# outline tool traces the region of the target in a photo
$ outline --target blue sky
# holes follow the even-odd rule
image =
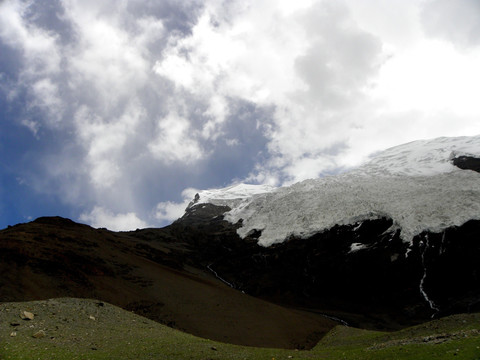
[[[235,0],[175,1],[105,0],[27,1],[9,0],[0,3],[0,228],[46,215],[60,215],[98,227],[122,230],[148,226],[162,226],[177,218],[198,189],[223,187],[240,182],[280,186],[341,171],[360,165],[379,150],[417,139],[479,134],[480,52],[480,6],[476,0],[342,0],[255,1]]]

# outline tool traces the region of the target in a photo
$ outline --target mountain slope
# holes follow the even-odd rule
[[[238,346],[199,338],[169,328],[106,303],[92,300],[64,298],[41,301],[8,303],[0,304],[0,359],[36,359],[40,360],[61,359],[114,359],[118,360],[135,359],[223,360],[308,359],[369,359],[444,359],[451,358],[468,360],[477,359],[480,354],[478,346],[480,339],[480,314],[456,315],[394,333],[374,332],[337,325],[314,349],[303,351]],[[20,320],[18,313],[29,311],[35,315],[34,320]],[[41,330],[45,337],[32,337]]]
[[[184,216],[165,228],[119,233],[93,228],[60,218],[42,218],[0,231],[0,301],[16,301],[63,297],[87,297],[109,302],[196,335],[239,344],[286,347],[310,347],[338,322],[371,329],[396,329],[426,321],[431,317],[480,310],[480,175],[478,171],[480,141],[480,136],[415,142],[387,150],[359,169],[341,175],[307,181],[284,188],[259,187],[242,185],[199,193],[188,207]],[[307,313],[275,306],[271,302],[297,309],[309,309]],[[323,314],[340,320],[327,320]]]
[[[336,323],[319,315],[289,309],[257,299],[234,290],[218,281],[206,270],[194,268],[185,264],[192,249],[166,232],[155,230],[155,240],[148,240],[149,229],[131,233],[116,233],[75,223],[67,219],[57,218],[40,218],[33,222],[14,226],[0,232],[0,302],[35,300],[62,297],[75,297],[90,298],[111,303],[149,318],[201,337],[242,345],[294,348],[312,347]]]
[[[210,191],[203,201],[203,192],[199,193],[182,218],[171,226],[184,228],[201,220],[211,225],[213,215],[226,220],[223,226],[230,229],[230,235],[214,242],[208,231],[195,237],[205,239],[202,244],[205,254],[212,254],[210,268],[229,284],[248,293],[281,302],[290,302],[324,310],[361,312],[376,319],[371,323],[382,326],[393,327],[438,315],[480,309],[480,241],[480,176],[478,169],[480,154],[480,136],[455,138],[444,138],[415,142],[386,150],[362,167],[345,174],[301,182],[288,187],[258,191],[250,196],[225,196],[222,190]]]

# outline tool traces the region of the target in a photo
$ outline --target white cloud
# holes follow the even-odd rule
[[[350,11],[352,17],[360,28],[380,39],[387,51],[392,49],[406,47],[415,42],[418,37],[421,30],[421,25],[418,21],[420,6],[424,3],[417,0],[389,0],[388,2],[383,0],[343,0]]]
[[[236,146],[240,144],[240,141],[239,140],[234,138],[235,139],[233,139],[227,138],[229,139],[225,139],[226,144],[231,147],[232,147]]]
[[[30,106],[44,111],[47,115],[47,123],[51,126],[55,126],[62,120],[64,108],[65,108],[59,93],[58,86],[49,78],[43,78],[31,84],[32,94],[35,99],[31,102]]]
[[[26,82],[33,77],[50,75],[58,72],[60,67],[61,56],[58,50],[57,37],[53,32],[47,31],[32,24],[27,23],[24,18],[30,3],[16,0],[0,2],[0,37],[3,42],[22,51],[26,62],[23,73]]]
[[[284,179],[287,183],[358,164],[374,151],[416,138],[467,134],[471,131],[480,131],[480,125],[472,125],[473,116],[478,115],[475,98],[478,86],[477,53],[466,54],[424,36],[419,18],[422,4],[414,1],[394,1],[387,6],[380,0],[367,0],[361,3],[349,0],[344,2],[322,1],[303,2],[293,9],[280,2],[249,2],[222,4],[209,2],[190,36],[172,43],[155,66],[155,72],[173,81],[181,89],[201,100],[207,98],[236,98],[252,102],[258,106],[273,106],[275,114],[270,130],[266,133],[270,156],[257,170],[262,176],[251,175],[250,179]],[[214,123],[208,122],[203,131],[207,133]],[[445,121],[447,115],[456,121]]]
[[[305,46],[301,26],[290,16],[293,14],[284,15],[274,2],[242,2],[222,3],[208,2],[196,25],[192,29],[192,35],[173,43],[165,52],[164,58],[157,62],[154,69],[159,74],[168,78],[179,86],[186,88],[196,95],[208,98],[212,95],[235,96],[259,103],[271,103],[270,92],[276,88],[282,90],[303,86],[292,72],[292,66],[296,56],[303,51]]]
[[[114,12],[108,15],[98,16],[99,6],[94,5],[87,7],[82,2],[70,1],[66,7],[67,16],[75,28],[78,41],[68,49],[68,65],[70,86],[74,89],[87,89],[95,93],[97,103],[107,111],[115,108],[147,83],[150,70],[150,65],[145,46],[144,34],[129,33],[121,24],[123,14]],[[142,18],[141,25],[142,31],[150,31],[149,27],[144,25],[146,20]],[[139,37],[140,43],[136,42]]]
[[[179,203],[169,201],[165,202],[161,202],[157,205],[156,209],[155,218],[161,221],[173,221],[179,218],[183,215],[188,204],[183,202]]]
[[[480,3],[476,0],[458,0],[454,1],[444,0],[431,0],[426,2],[424,7],[421,13],[421,17],[424,28],[429,35],[436,36],[447,40],[462,50],[463,47],[476,46],[480,45],[480,41],[478,35],[480,31]]]
[[[187,206],[193,199],[195,195],[199,190],[192,188],[187,188],[182,191],[183,202],[173,202],[169,201],[165,202],[161,202],[157,204],[155,213],[154,217],[160,221],[168,221],[170,222],[176,220],[181,217],[184,213]]]
[[[340,4],[326,1],[302,2],[295,6],[269,1],[261,3],[253,2],[235,3],[230,5],[209,3],[189,37],[179,40],[166,50],[164,58],[155,65],[156,72],[174,82],[177,86],[200,99],[219,99],[236,98],[254,103],[258,106],[275,106],[275,116],[271,131],[264,134],[270,139],[269,148],[272,157],[265,166],[275,168],[279,175],[298,180],[307,174],[315,176],[336,164],[326,166],[321,153],[339,142],[347,142],[349,138],[348,129],[354,122],[349,114],[357,103],[362,101],[364,92],[379,69],[381,62],[381,44],[375,37],[361,30],[349,16],[348,9]],[[208,134],[219,122],[210,121],[205,124],[203,134]],[[310,164],[315,162],[315,166],[296,172],[299,163]],[[231,16],[227,18],[223,17],[226,12]]]
[[[34,114],[40,111],[47,114],[45,121],[49,126],[56,126],[61,119],[63,110],[62,101],[59,96],[57,84],[53,79],[60,73],[62,56],[58,44],[58,36],[54,32],[43,29],[28,22],[25,17],[31,3],[13,0],[0,3],[0,40],[22,54],[21,62],[22,66],[16,84],[10,83],[7,97],[11,100],[15,100],[21,92],[22,87],[27,90],[28,98],[24,109]],[[22,119],[30,123],[37,122],[31,119]]]
[[[217,95],[213,95],[208,102],[208,107],[204,114],[209,120],[204,124],[202,131],[202,136],[207,139],[211,139],[215,140],[217,138],[221,135],[221,131],[219,128],[229,114],[229,110],[227,102],[225,98]]]
[[[197,186],[195,182],[214,185],[232,182],[228,176],[277,185],[313,177],[358,165],[374,151],[419,138],[480,133],[479,111],[476,96],[480,91],[480,50],[476,36],[479,17],[474,1],[448,2],[444,0],[421,1],[411,0],[335,0],[193,1],[195,10],[185,22],[172,25],[186,5],[171,3],[169,14],[158,15],[146,3],[131,1],[67,0],[59,3],[62,8],[55,16],[69,31],[68,35],[32,20],[28,15],[33,2],[12,0],[0,3],[0,38],[2,45],[14,49],[20,71],[12,76],[0,74],[0,87],[12,102],[26,96],[25,112],[17,120],[40,138],[44,128],[53,129],[62,141],[60,153],[39,160],[52,182],[45,180],[37,188],[55,188],[61,198],[73,203],[96,204],[98,217],[112,209],[121,214],[149,214],[157,220],[174,219],[186,203],[174,202],[175,194],[157,188]],[[254,166],[251,160],[244,174],[228,175],[245,154],[231,155],[232,163],[215,151],[241,151],[249,141],[257,141],[263,148],[248,155],[258,157]],[[173,168],[182,170],[182,178],[168,172]],[[164,197],[153,200],[146,193],[154,193]],[[250,117],[258,115],[256,129]],[[185,181],[189,170],[196,174]]]
[[[80,220],[83,221],[96,228],[104,227],[113,231],[123,231],[134,230],[138,228],[144,228],[148,227],[148,224],[142,220],[138,218],[136,214],[132,212],[126,213],[119,213],[115,214],[108,210],[102,207],[95,206],[90,213],[84,213],[80,215]]]
[[[38,122],[28,119],[22,119],[20,123],[24,126],[26,127],[32,132],[34,136],[38,139],[38,133],[40,126]]]
[[[477,65],[480,59],[480,52],[467,55],[457,52],[447,44],[424,39],[415,46],[392,58],[382,69],[377,85],[372,94],[387,101],[390,112],[395,112],[410,108],[418,109],[427,114],[445,109],[453,109],[460,115],[469,115],[478,113],[477,99],[475,95],[480,89],[480,72]]]
[[[157,128],[158,136],[153,142],[149,144],[149,148],[154,157],[163,162],[170,163],[177,161],[188,163],[192,162],[201,158],[203,154],[199,145],[195,140],[195,136],[194,132],[190,127],[189,121],[185,118],[175,113],[169,113],[166,117],[160,120]]]
[[[43,126],[55,132],[60,150],[57,154],[36,154],[43,173],[36,174],[33,187],[40,192],[54,193],[64,201],[75,206],[96,203],[99,207],[90,214],[99,217],[108,215],[107,209],[114,209],[132,220],[130,209],[145,214],[152,212],[141,201],[143,193],[149,190],[139,188],[150,170],[156,175],[165,164],[189,163],[204,156],[203,149],[195,138],[202,135],[189,133],[192,129],[188,111],[177,122],[163,115],[178,111],[174,94],[169,94],[169,86],[163,78],[153,75],[153,66],[171,34],[166,33],[163,19],[150,11],[149,6],[132,2],[68,0],[57,4],[58,11],[50,15],[68,29],[68,34],[51,29],[48,24],[37,22],[38,16],[31,17],[33,12],[42,8],[33,2],[20,0],[0,3],[0,38],[2,45],[14,49],[19,62],[20,74],[16,87],[4,85],[6,76],[1,75],[2,89],[9,92],[9,101],[20,101],[23,89],[27,90],[28,102],[25,107],[26,114],[17,121],[30,129],[38,138],[48,132],[38,132]],[[220,118],[225,116],[220,99],[207,109],[209,118]],[[212,122],[208,136],[215,137],[216,125]],[[136,15],[130,11],[145,7]],[[159,14],[169,19],[170,14]]]
[[[91,180],[95,187],[100,188],[110,187],[122,174],[120,167],[120,163],[122,160],[122,152],[130,137],[135,134],[136,128],[145,117],[145,113],[138,104],[132,100],[126,107],[123,113],[115,120],[101,118],[91,109],[85,106],[80,107],[75,114],[75,124],[77,128],[77,132],[82,144],[86,145],[88,149],[86,160],[90,170]]]

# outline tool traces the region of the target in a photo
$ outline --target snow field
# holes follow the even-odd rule
[[[274,188],[270,186],[240,184],[224,189],[201,191],[199,203],[209,203],[229,206],[232,210],[225,214],[225,219],[233,223],[243,219],[243,226],[237,230],[242,239],[253,230],[262,230],[259,245],[267,246],[284,241],[291,236],[305,238],[338,224],[352,224],[364,220],[385,217],[393,219],[395,228],[401,228],[401,238],[407,242],[423,231],[440,232],[449,227],[461,225],[470,219],[480,219],[480,173],[455,167],[450,161],[455,157],[464,155],[480,157],[480,136],[473,137],[443,138],[417,141],[392,148],[380,153],[370,162],[348,173],[300,182],[288,187]]]

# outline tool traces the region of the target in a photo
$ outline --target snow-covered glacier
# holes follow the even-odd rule
[[[225,213],[225,219],[232,223],[237,223],[242,219],[242,225],[237,231],[242,239],[253,232],[261,232],[257,242],[264,247],[283,242],[290,237],[306,238],[337,225],[353,224],[372,219],[389,218],[393,220],[392,230],[400,229],[402,238],[406,243],[423,231],[439,232],[452,226],[459,226],[470,220],[480,219],[480,173],[470,170],[463,170],[453,164],[453,160],[463,156],[480,158],[480,135],[469,137],[445,137],[429,140],[421,140],[394,147],[377,154],[366,164],[346,173],[303,181],[290,186],[277,188],[263,185],[252,185],[240,184],[223,189],[201,191],[190,207],[205,203],[227,206],[232,210]]]

